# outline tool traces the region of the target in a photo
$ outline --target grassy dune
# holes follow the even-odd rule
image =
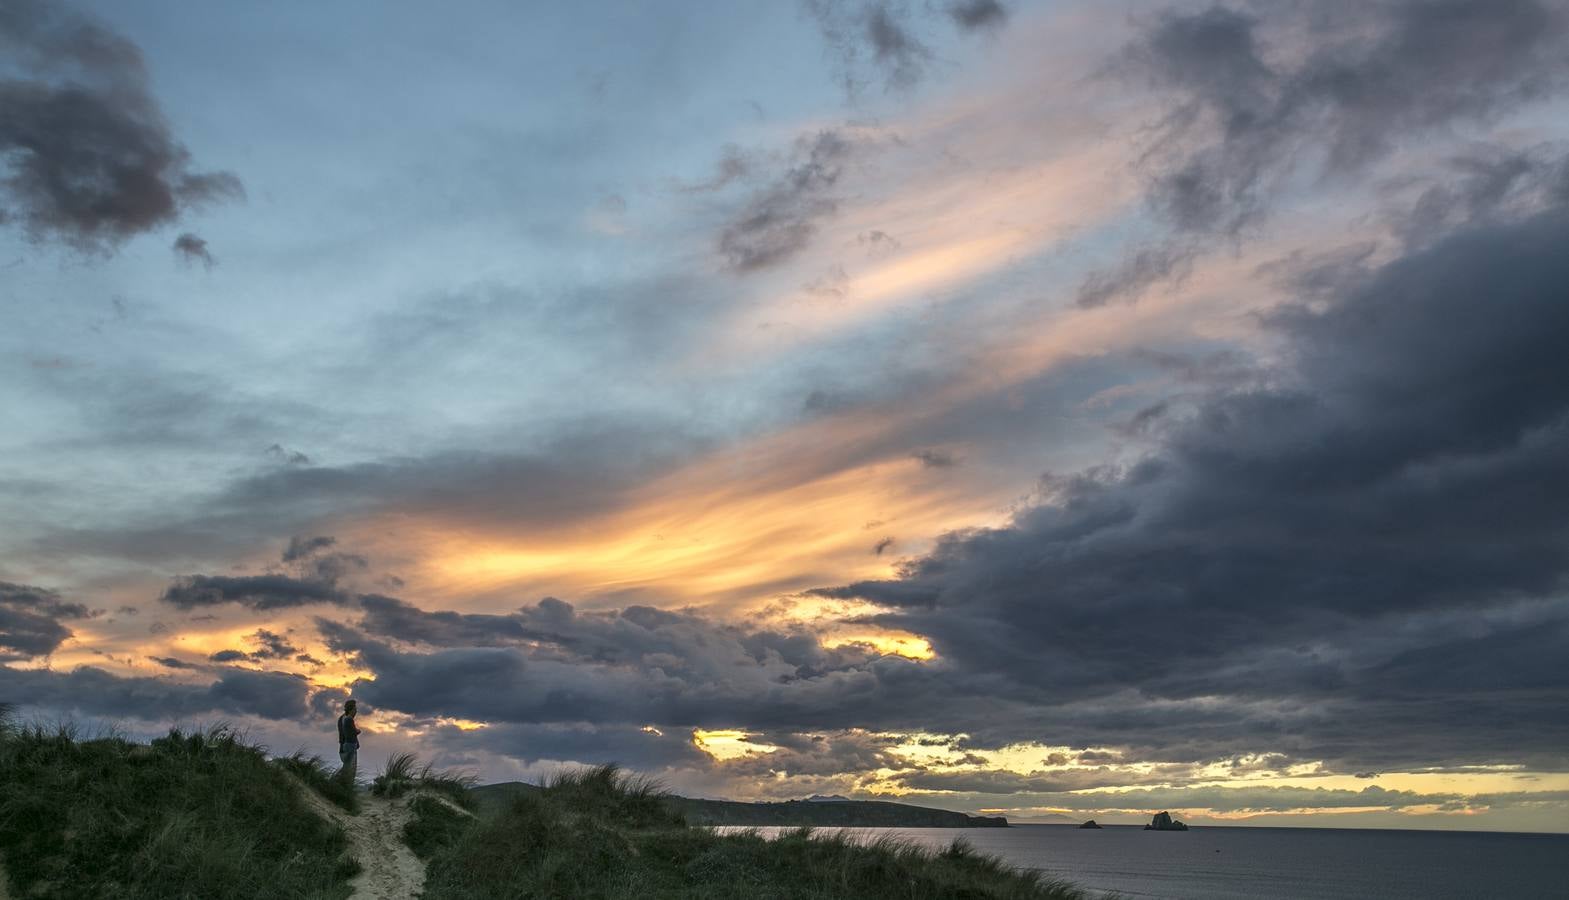
[[[0,718],[0,856],[13,898],[111,897],[144,900],[287,898],[291,900],[341,900],[351,895],[350,881],[364,862],[372,876],[387,860],[353,860],[350,843],[373,855],[359,831],[351,843],[330,817],[352,829],[373,827],[376,810],[409,807],[400,839],[427,865],[424,900],[479,900],[483,898],[711,898],[905,900],[1044,900],[1083,897],[1079,891],[1013,870],[960,844],[937,854],[887,840],[866,846],[800,829],[772,841],[751,832],[726,835],[686,824],[679,810],[651,783],[606,766],[562,775],[541,789],[523,792],[477,818],[469,780],[419,766],[412,757],[396,758],[365,797],[334,779],[319,760],[298,755],[274,760],[224,727],[194,734],[176,730],[145,745],[113,737],[82,740],[70,728],[7,727]],[[306,791],[316,791],[350,815],[366,806],[365,816],[338,815],[322,802],[305,803]],[[381,846],[401,850],[393,824]]]
[[[334,900],[349,897],[348,881],[358,865],[343,853],[346,843],[342,831],[309,812],[284,769],[323,771],[304,758],[269,762],[260,748],[248,745],[224,728],[189,735],[176,730],[146,745],[111,737],[79,741],[69,728],[9,728],[0,738],[0,855],[13,897],[105,897],[156,900],[276,897]]]

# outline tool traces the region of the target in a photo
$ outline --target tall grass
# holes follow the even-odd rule
[[[424,900],[472,900],[531,897],[587,897],[615,900],[638,898],[809,900],[852,898],[871,900],[1069,900],[1086,896],[1075,889],[1008,866],[959,842],[937,853],[891,839],[863,843],[843,835],[823,835],[804,828],[770,841],[751,831],[725,835],[687,825],[654,783],[606,766],[569,772],[549,780],[541,791],[522,793],[494,817],[463,823],[449,819],[424,823],[427,814],[440,815],[416,806],[419,852],[430,860]]]
[[[305,900],[339,900],[349,895],[347,880],[358,868],[346,855],[343,832],[308,811],[292,782],[267,760],[263,750],[223,724],[196,733],[174,730],[146,745],[110,735],[82,739],[74,726],[20,726],[11,721],[0,729],[0,850],[14,895],[24,897],[107,897],[147,900],[171,898],[299,898]]]
[[[338,776],[321,757],[305,754],[304,750],[296,750],[292,755],[275,759],[274,764],[289,772],[325,798],[352,814],[356,814],[361,810],[355,785]]]
[[[299,753],[269,762],[263,750],[226,725],[193,732],[175,731],[144,745],[111,735],[83,739],[72,725],[18,727],[0,707],[0,847],[15,896],[143,900],[344,899],[359,865],[347,857],[344,832],[310,812],[300,793],[300,781],[346,805],[354,803],[352,789],[331,776],[322,760]],[[384,796],[408,795],[413,814],[402,837],[429,865],[424,900],[488,900],[492,898],[559,898],[723,900],[742,896],[762,900],[1072,900],[1085,895],[976,852],[961,841],[937,853],[889,839],[867,842],[800,829],[768,841],[756,832],[725,834],[688,825],[657,783],[607,766],[563,772],[537,791],[520,792],[495,815],[475,819],[441,798],[472,807],[471,779],[422,765],[410,755],[394,757],[372,786]]]
[[[397,798],[417,790],[427,790],[445,795],[465,808],[471,808],[474,802],[469,790],[477,782],[473,776],[448,770],[436,771],[430,763],[421,764],[413,753],[398,753],[389,758],[381,773],[374,778],[371,787],[372,794],[379,797]]]

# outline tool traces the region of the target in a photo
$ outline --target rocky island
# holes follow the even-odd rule
[[[1173,819],[1167,810],[1154,815],[1150,824],[1145,826],[1145,830],[1170,831],[1188,831],[1188,826],[1183,822]]]

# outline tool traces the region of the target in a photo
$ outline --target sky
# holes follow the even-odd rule
[[[366,771],[401,750],[497,782],[613,760],[689,796],[766,800],[837,794],[1044,821],[1138,822],[1165,808],[1194,823],[1569,832],[1569,160],[1569,3],[1553,0],[1223,1],[960,0],[530,4],[57,2],[0,1],[0,695],[23,719],[140,736],[227,721],[274,750],[333,756],[333,718],[350,695],[360,704]]]

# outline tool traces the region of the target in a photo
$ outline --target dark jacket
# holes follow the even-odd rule
[[[361,730],[355,725],[354,720],[345,714],[338,717],[337,723],[338,735],[340,747],[346,744],[351,745],[357,749],[359,745],[357,737]]]

